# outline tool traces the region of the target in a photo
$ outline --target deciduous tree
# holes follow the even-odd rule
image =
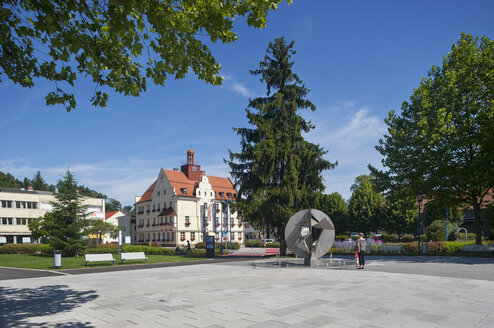
[[[319,206],[318,208],[329,216],[334,224],[336,230],[336,234],[342,234],[350,229],[348,212],[347,205],[344,199],[337,191],[328,195],[324,194],[320,196]]]
[[[381,225],[380,219],[382,206],[384,203],[384,197],[379,193],[377,191],[372,177],[368,175],[361,175],[356,178],[354,183],[351,188],[352,192],[348,207],[352,227],[355,231],[362,232],[376,231],[380,229]]]
[[[450,53],[444,57],[442,67],[433,66],[427,78],[423,79],[408,101],[403,103],[400,116],[392,110],[386,120],[388,132],[376,148],[384,157],[382,163],[386,170],[382,171],[370,167],[373,174],[386,183],[389,191],[397,186],[407,188],[415,194],[420,192],[430,199],[434,199],[452,205],[459,203],[471,205],[475,213],[476,243],[481,244],[480,208],[486,205],[486,196],[494,184],[494,94],[494,42],[486,37],[479,38],[463,33],[457,43],[453,45]]]
[[[103,235],[108,235],[112,238],[116,238],[118,235],[118,227],[110,223],[102,221],[103,220],[93,220],[90,226],[86,229],[85,233],[88,234],[93,234],[98,235],[97,243],[99,244],[101,241]]]
[[[73,92],[76,81],[83,76],[90,78],[95,85],[95,90],[91,101],[94,106],[105,106],[108,98],[107,87],[126,95],[137,96],[146,89],[148,80],[158,85],[164,85],[166,79],[171,76],[177,79],[183,79],[191,69],[198,78],[214,85],[220,85],[222,80],[219,74],[220,66],[205,43],[221,41],[226,44],[236,41],[237,35],[232,30],[237,16],[246,16],[247,25],[264,29],[268,12],[276,8],[282,0],[241,0],[237,1],[211,0],[188,1],[184,0],[149,0],[89,1],[41,0],[37,1],[17,0],[0,1],[0,76],[5,75],[12,81],[24,87],[33,87],[37,78],[46,79],[54,82],[54,89],[45,97],[47,105],[63,104],[68,112],[77,106]]]

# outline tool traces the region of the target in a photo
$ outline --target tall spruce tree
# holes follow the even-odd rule
[[[82,238],[85,234],[84,229],[89,225],[89,221],[85,219],[87,206],[81,204],[81,196],[75,179],[71,172],[67,171],[63,179],[57,184],[58,190],[55,194],[56,201],[51,202],[53,210],[28,225],[34,238],[44,238],[53,249],[61,250],[65,256],[74,256],[83,254],[86,246],[86,244]]]
[[[31,181],[32,186],[34,190],[46,191],[50,190],[47,188],[49,188],[48,184],[45,181],[41,175],[40,171],[37,171],[36,175],[35,175]]]
[[[239,200],[236,207],[243,219],[249,221],[255,226],[275,230],[281,241],[281,255],[286,254],[286,243],[284,239],[284,228],[291,215],[303,208],[317,207],[318,196],[324,189],[322,171],[333,168],[337,163],[331,163],[322,157],[328,152],[319,146],[306,141],[302,135],[315,127],[311,122],[301,117],[298,112],[303,109],[316,110],[315,106],[305,98],[309,91],[292,69],[293,63],[290,58],[295,54],[293,47],[294,42],[287,44],[284,38],[279,38],[269,43],[266,56],[257,70],[252,70],[251,74],[260,76],[260,81],[266,84],[267,92],[265,97],[259,97],[249,101],[249,105],[246,111],[248,120],[253,127],[233,128],[241,137],[241,152],[237,153],[229,151],[230,157],[229,164],[232,176],[239,192]]]

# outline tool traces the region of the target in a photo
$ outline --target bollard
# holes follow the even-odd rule
[[[54,268],[61,268],[62,266],[62,256],[61,251],[55,251],[54,254]]]

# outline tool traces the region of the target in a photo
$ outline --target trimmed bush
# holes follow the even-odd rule
[[[265,243],[259,240],[246,240],[245,243],[245,247],[254,247],[263,248]]]
[[[206,247],[206,243],[204,242],[200,242],[196,244],[195,245],[195,249],[205,249]],[[232,242],[232,249],[236,250],[240,249],[240,243],[234,242]],[[223,247],[224,249],[228,247],[229,249],[230,243],[228,242],[223,241]],[[215,249],[220,249],[221,245],[221,243],[219,242],[215,242]]]
[[[87,248],[86,251],[87,254],[102,254],[107,253],[116,254],[118,253],[118,249],[114,248],[97,248],[91,247],[93,248]]]
[[[0,247],[0,254],[32,254],[51,255],[54,253],[50,245],[44,244],[6,244]]]
[[[118,249],[118,244],[114,243],[110,244],[106,243],[107,244],[101,244],[97,245],[97,248],[114,249]]]

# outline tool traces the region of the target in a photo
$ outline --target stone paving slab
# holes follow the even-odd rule
[[[494,281],[475,279],[437,276],[436,267],[432,269],[433,275],[426,275],[424,270],[419,274],[383,272],[378,261],[370,262],[366,270],[340,270],[299,268],[280,268],[256,266],[244,261],[154,268],[146,270],[131,270],[46,277],[0,281],[0,327],[7,327],[232,327],[373,327],[474,327],[485,328],[494,326]],[[448,269],[461,271],[461,275],[468,275],[462,263],[450,263]],[[416,271],[415,264],[403,262],[402,272]],[[482,263],[481,270],[491,270],[493,263]],[[434,265],[438,263],[420,263],[421,266]],[[472,277],[478,277],[479,273],[472,272]]]

